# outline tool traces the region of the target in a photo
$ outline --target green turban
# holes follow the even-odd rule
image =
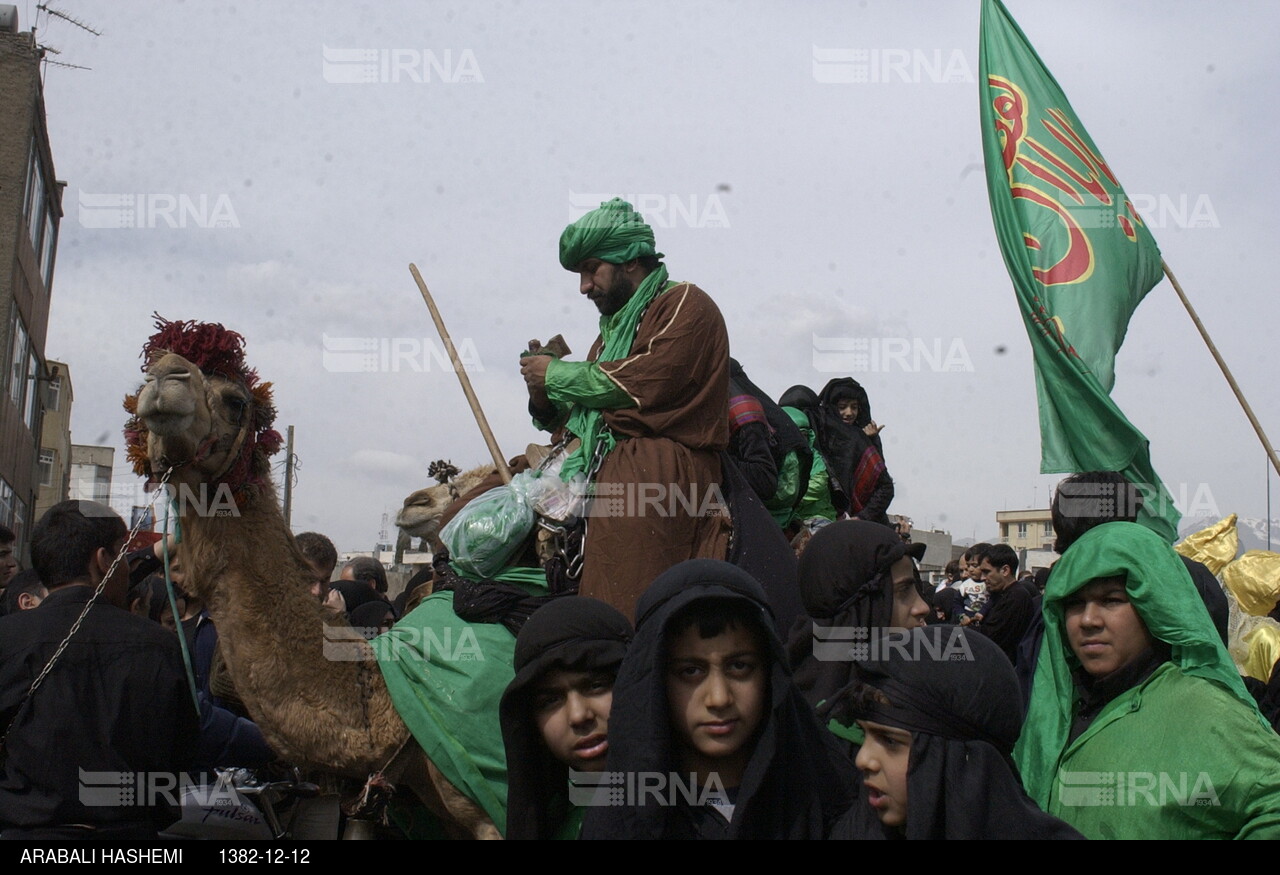
[[[603,261],[619,264],[647,255],[653,255],[660,259],[664,256],[656,252],[653,231],[631,204],[615,197],[571,224],[565,229],[560,238],[560,263],[567,270],[574,270],[586,259],[597,258]]]

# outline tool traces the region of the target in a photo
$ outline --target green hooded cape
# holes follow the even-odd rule
[[[1044,597],[1045,632],[1026,721],[1014,753],[1027,793],[1043,807],[1048,804],[1062,754],[1067,746],[1076,696],[1072,672],[1079,664],[1066,637],[1064,599],[1098,577],[1127,576],[1126,588],[1131,602],[1153,637],[1171,646],[1173,663],[1184,675],[1206,679],[1238,699],[1268,730],[1218,635],[1186,569],[1174,551],[1159,535],[1136,523],[1112,522],[1090,529],[1065,552],[1052,571]]]

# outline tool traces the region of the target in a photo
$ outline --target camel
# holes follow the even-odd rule
[[[496,469],[493,464],[481,465],[462,473],[448,461],[441,460],[431,463],[428,473],[438,481],[436,485],[417,490],[408,496],[394,522],[401,532],[400,541],[404,550],[408,548],[408,539],[421,538],[434,554],[444,548],[438,537],[441,526],[441,519],[447,507],[464,494],[472,490],[487,478],[496,474]]]
[[[308,569],[279,508],[267,458],[280,448],[281,436],[271,428],[275,415],[270,386],[245,365],[242,336],[212,323],[168,322],[156,316],[158,332],[145,345],[146,382],[124,405],[133,416],[124,430],[135,471],[155,483],[171,470],[168,484],[177,504],[181,527],[180,549],[188,583],[205,602],[217,626],[223,656],[239,697],[275,752],[288,761],[362,780],[377,772],[410,787],[452,832],[479,838],[501,838],[483,809],[449,784],[416,743],[397,711],[368,643],[344,640],[344,646],[361,648],[356,661],[326,659],[323,610],[309,592]]]

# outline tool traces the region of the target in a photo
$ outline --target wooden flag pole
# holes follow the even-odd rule
[[[1198,316],[1169,267],[1162,259],[1163,271],[1170,281],[1232,389],[1264,447],[1273,466],[1280,474],[1280,460],[1250,406],[1244,397],[1237,383],[1227,365],[1219,353]]]
[[[468,375],[458,356],[457,352],[430,293],[415,264],[411,263],[409,269],[418,286],[448,353],[453,367],[458,377],[465,395],[504,484],[510,484],[512,479],[508,467],[471,385]]]

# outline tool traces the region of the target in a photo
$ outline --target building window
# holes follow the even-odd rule
[[[48,410],[57,412],[60,408],[60,399],[61,377],[52,377],[47,384],[46,395],[46,405]]]
[[[1051,522],[1045,522],[1043,525],[1043,535],[1049,536],[1054,534],[1053,527]]]
[[[0,524],[8,525],[11,521],[13,517],[14,492],[8,482],[0,477]]]
[[[28,356],[27,376],[29,384],[26,394],[25,421],[28,427],[33,433],[37,431],[38,419],[41,411],[40,394],[36,389],[39,385],[40,367],[39,362],[34,353],[30,352]]]
[[[1017,523],[1017,536],[1020,538],[1026,538],[1028,531],[1028,524],[1024,522]]]
[[[12,338],[11,356],[10,360],[11,364],[9,377],[10,383],[9,389],[11,399],[16,407],[21,411],[25,397],[27,357],[28,359],[28,337],[26,329],[20,317],[15,310],[11,334]]]
[[[26,215],[32,247],[38,256],[41,250],[42,233],[44,229],[45,209],[45,188],[41,163],[33,147],[33,158],[31,166],[31,177],[28,189],[30,196],[27,206]]]
[[[27,503],[15,495],[13,505],[13,515],[9,526],[15,535],[15,540],[17,544],[23,543],[25,521],[27,514]]]
[[[41,486],[50,487],[54,486],[53,479],[53,471],[56,461],[56,451],[51,449],[41,449],[38,459],[39,474]]]
[[[52,272],[57,234],[57,229],[52,211],[46,215],[43,246],[40,252],[40,269],[46,292],[51,289]]]

